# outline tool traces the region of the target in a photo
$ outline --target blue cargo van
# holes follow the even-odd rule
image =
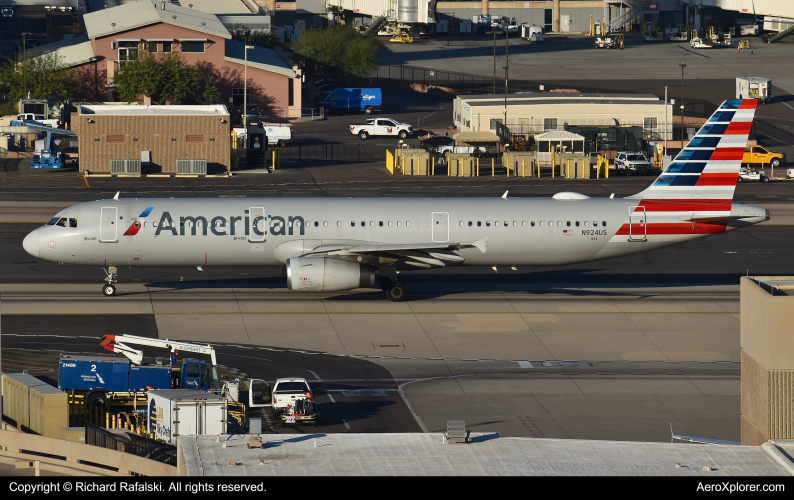
[[[319,106],[323,108],[326,113],[337,111],[354,111],[358,112],[362,111],[367,114],[371,114],[373,111],[380,112],[382,103],[382,93],[380,88],[337,88],[332,91],[323,99],[319,102]]]

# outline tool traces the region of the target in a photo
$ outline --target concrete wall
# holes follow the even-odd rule
[[[19,460],[35,460],[44,463],[97,474],[119,476],[129,476],[133,473],[149,476],[164,476],[169,477],[177,475],[177,468],[166,464],[127,453],[65,440],[36,435],[10,430],[0,430],[0,456],[12,458]],[[91,463],[105,465],[119,470],[114,471],[90,465]],[[54,458],[30,454],[29,450],[62,458]],[[180,454],[178,460],[182,460]]]
[[[142,172],[176,173],[176,159],[205,159],[208,163],[208,172],[230,171],[229,115],[214,115],[173,116],[165,115],[152,116],[106,115],[80,115],[72,121],[72,129],[78,136],[80,156],[80,172],[110,172],[110,159],[141,159],[141,151],[151,151],[151,166],[142,166]],[[109,144],[106,136],[115,134],[125,135],[125,142],[121,144]],[[203,134],[203,143],[186,143],[187,134]],[[86,118],[90,118],[95,123],[88,123]]]
[[[741,355],[741,444],[758,445],[771,439],[794,439],[794,337],[791,333],[791,326],[794,322],[794,295],[787,295],[779,291],[773,294],[768,287],[764,287],[754,280],[789,280],[794,281],[794,277],[742,277],[741,282],[741,331],[740,335]]]

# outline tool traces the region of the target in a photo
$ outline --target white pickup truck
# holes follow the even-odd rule
[[[56,119],[37,119],[35,113],[23,113],[17,115],[17,120],[22,121],[33,121],[37,123],[55,128],[58,128],[60,125],[60,120]]]
[[[305,378],[278,378],[272,390],[273,398],[273,403],[272,408],[274,415],[279,415],[292,408],[295,404],[296,400],[307,399],[313,402],[313,396],[310,388]]]
[[[356,135],[362,140],[366,140],[370,135],[375,136],[397,136],[401,139],[405,139],[413,134],[412,125],[406,123],[402,123],[390,118],[372,118],[366,120],[366,124],[362,125],[350,125],[350,130],[351,134]]]

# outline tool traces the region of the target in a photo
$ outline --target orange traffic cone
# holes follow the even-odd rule
[[[753,55],[754,49],[751,49],[751,55]]]
[[[737,53],[740,53],[740,49],[737,45]]]

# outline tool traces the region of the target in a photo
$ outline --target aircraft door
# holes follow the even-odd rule
[[[262,207],[250,207],[249,209],[250,223],[251,225],[249,237],[249,242],[264,242],[266,238],[268,226],[264,208]]]
[[[251,408],[272,406],[272,396],[271,389],[265,381],[260,379],[249,379],[248,383],[249,391],[249,407]]]
[[[647,236],[646,214],[644,206],[632,206],[628,208],[630,213],[629,228],[629,242],[636,242],[647,241]]]
[[[102,207],[101,209],[100,230],[99,241],[106,243],[114,243],[118,242],[118,209],[115,207]]]
[[[434,212],[432,215],[432,242],[447,242],[449,239],[449,214],[446,212]]]

